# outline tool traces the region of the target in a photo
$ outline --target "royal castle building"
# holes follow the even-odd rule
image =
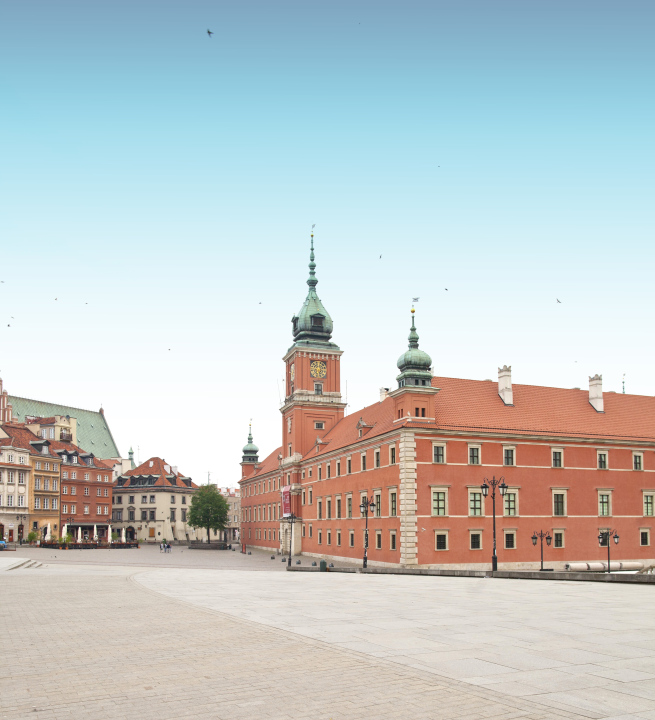
[[[630,560],[647,565],[654,562],[653,537],[655,493],[655,397],[603,392],[601,375],[590,377],[588,391],[512,384],[511,367],[499,368],[497,382],[433,376],[431,357],[420,347],[413,309],[407,350],[400,355],[395,389],[381,391],[379,400],[347,416],[341,392],[340,361],[343,351],[332,341],[333,321],[318,297],[312,236],[307,297],[292,321],[293,343],[285,354],[286,390],[282,412],[282,444],[261,461],[251,435],[243,451],[241,466],[241,542],[250,546],[288,551],[291,525],[284,516],[282,497],[290,492],[290,510],[297,519],[293,526],[293,554],[359,560],[364,555],[365,519],[359,507],[365,499],[370,505],[368,559],[371,565],[486,569],[492,567],[494,503],[497,560],[499,569],[539,568],[541,543],[533,545],[533,535],[543,530],[549,541],[543,544],[546,567],[561,568],[570,561],[606,561],[609,532],[612,562]]]

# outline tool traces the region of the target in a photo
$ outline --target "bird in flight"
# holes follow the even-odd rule
[[[213,34],[214,34],[211,30],[207,29],[207,33],[210,39]]]
[[[382,254],[380,254],[379,258],[381,259],[382,258]]]
[[[560,300],[556,298],[557,303],[560,304],[561,304],[561,301]]]
[[[416,297],[412,299],[412,302],[417,302],[421,299],[418,297]]]
[[[448,288],[445,288],[445,291],[448,291]]]

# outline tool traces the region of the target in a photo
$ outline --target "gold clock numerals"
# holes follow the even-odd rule
[[[325,362],[321,361],[313,361],[310,366],[310,373],[312,377],[317,378],[324,378],[327,373],[327,367]]]

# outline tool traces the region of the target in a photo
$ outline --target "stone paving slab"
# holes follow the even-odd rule
[[[204,607],[265,626],[281,629],[348,651],[393,662],[399,666],[491,690],[506,697],[522,698],[590,718],[608,718],[622,714],[637,720],[655,712],[655,591],[648,586],[583,584],[533,583],[522,580],[327,573],[259,573],[238,576],[226,570],[220,573],[192,570],[149,571],[135,576],[135,581],[154,591],[198,607]]]
[[[399,720],[513,720],[577,719],[592,716],[550,706],[448,678],[287,631],[186,602],[180,602],[131,579],[134,567],[49,564],[34,570],[18,569],[3,575],[0,584],[0,623],[3,629],[3,660],[0,664],[0,720],[135,720],[168,720],[190,718],[221,720],[261,719],[266,720],[360,720],[364,718]],[[199,580],[208,588],[241,579],[241,593],[251,590],[245,578],[259,577],[260,602],[264,608],[271,596],[265,589],[272,579],[286,574],[205,571],[164,568],[141,573],[140,578],[155,576],[163,588]]]

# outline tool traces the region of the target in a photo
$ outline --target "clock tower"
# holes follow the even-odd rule
[[[294,342],[283,358],[286,366],[285,402],[281,410],[283,417],[282,439],[283,455],[282,466],[288,466],[298,462],[343,416],[345,407],[340,393],[340,359],[342,351],[331,339],[333,327],[332,319],[316,293],[317,280],[315,270],[314,237],[312,232],[307,296],[298,314],[291,319]]]

